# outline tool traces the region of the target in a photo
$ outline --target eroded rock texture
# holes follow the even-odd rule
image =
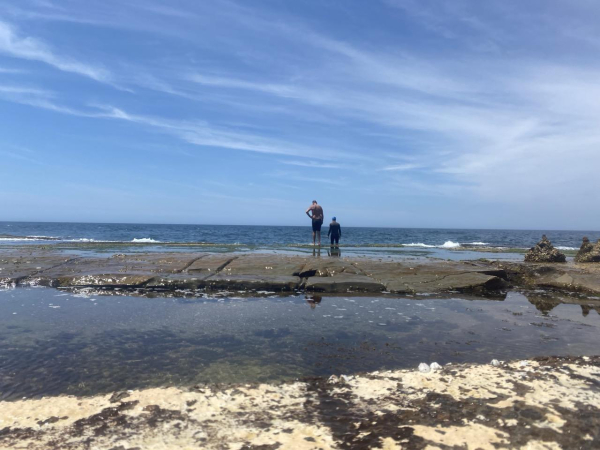
[[[554,247],[545,235],[543,235],[541,240],[533,247],[529,250],[525,256],[525,262],[566,262],[566,256],[555,248]]]
[[[583,263],[600,262],[600,240],[597,241],[596,244],[592,244],[587,237],[584,237],[580,249],[575,258],[575,261],[579,263]]]

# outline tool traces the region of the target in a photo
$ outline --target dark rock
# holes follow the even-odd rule
[[[592,244],[587,237],[584,237],[582,244],[578,253],[575,258],[575,262],[581,263],[600,262],[600,239],[595,243],[597,244]]]
[[[307,291],[326,292],[333,293],[356,292],[380,292],[384,290],[384,285],[367,276],[341,273],[335,276],[316,277],[312,277],[307,280],[305,287]]]
[[[300,278],[293,276],[275,276],[253,275],[231,275],[222,273],[212,276],[206,280],[206,289],[215,290],[227,289],[245,290],[284,291],[294,291],[300,284]]]
[[[111,403],[117,403],[124,399],[125,398],[129,397],[131,395],[128,393],[123,391],[121,392],[114,392],[110,398],[109,401]]]
[[[566,262],[566,256],[562,253],[555,249],[554,247],[545,235],[543,235],[541,241],[536,244],[536,246],[531,248],[525,256],[525,262]]]

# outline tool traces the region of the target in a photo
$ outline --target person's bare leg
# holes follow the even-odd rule
[[[318,241],[318,245],[321,246],[321,232],[319,231],[317,231]]]
[[[314,230],[312,234],[313,240],[313,246],[315,245],[316,239],[316,233]]]

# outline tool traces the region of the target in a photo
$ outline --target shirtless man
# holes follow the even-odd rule
[[[324,215],[322,207],[318,204],[316,200],[313,200],[312,204],[306,211],[307,216],[312,219],[313,241],[313,245],[315,245],[316,239],[318,236],[318,241],[319,247],[321,244],[321,228],[323,221]]]

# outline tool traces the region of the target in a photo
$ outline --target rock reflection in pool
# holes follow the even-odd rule
[[[247,298],[160,298],[88,295],[39,288],[0,290],[0,398],[5,399],[58,394],[86,395],[117,390],[169,385],[190,385],[207,382],[258,382],[416,366],[421,362],[488,362],[492,359],[526,358],[538,355],[591,354],[597,351],[597,334],[600,323],[598,300],[572,296],[562,298],[556,293],[509,293],[505,300],[419,297],[414,298],[306,296]]]

